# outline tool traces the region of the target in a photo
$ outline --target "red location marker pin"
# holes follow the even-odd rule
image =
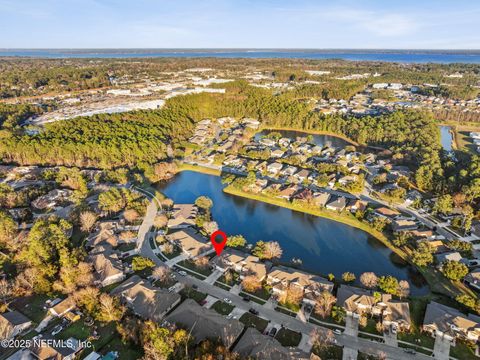
[[[223,231],[219,230],[218,230],[211,234],[210,239],[214,247],[218,257],[219,256],[220,256],[226,244],[227,240],[227,236]],[[221,236],[223,240],[221,242],[217,242],[216,238]]]

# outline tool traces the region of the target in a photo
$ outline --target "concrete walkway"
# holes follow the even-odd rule
[[[224,274],[219,270],[217,269],[211,273],[205,280],[206,283],[214,285],[213,284]]]

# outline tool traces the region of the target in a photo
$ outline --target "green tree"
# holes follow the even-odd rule
[[[7,248],[12,248],[16,247],[14,242],[17,232],[17,225],[11,216],[6,212],[0,209],[0,246]]]
[[[141,271],[148,268],[152,268],[155,267],[155,263],[150,259],[146,257],[139,256],[135,256],[132,261],[132,270],[135,271]]]
[[[436,213],[448,214],[452,212],[453,208],[453,200],[451,195],[447,194],[439,197],[435,203],[433,207],[433,211]]]
[[[350,272],[344,272],[342,275],[342,280],[346,282],[351,282],[355,281],[356,277],[355,274],[354,274]]]
[[[195,201],[195,205],[201,209],[208,212],[211,208],[213,205],[213,204],[212,200],[208,197],[204,196],[199,196]]]
[[[393,295],[397,295],[399,291],[399,283],[397,279],[395,277],[391,276],[381,276],[378,281],[378,285],[381,290],[385,292]]]
[[[442,269],[441,267],[442,272],[445,276],[446,277],[451,280],[456,281],[463,279],[468,273],[468,269],[466,265],[457,261],[447,260],[442,264]]]
[[[247,243],[245,238],[241,235],[228,236],[226,245],[230,247],[244,247],[246,244]]]
[[[433,250],[429,243],[425,241],[423,241],[418,244],[417,249],[413,251],[412,256],[412,262],[416,265],[422,267],[426,266],[432,263],[433,261],[433,257],[432,252]]]

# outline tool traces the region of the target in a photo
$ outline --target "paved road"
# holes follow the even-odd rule
[[[327,329],[310,323],[305,323],[295,318],[254,302],[245,302],[242,297],[191,276],[182,276],[178,275],[177,280],[183,284],[189,286],[196,285],[199,291],[215,297],[219,299],[229,298],[234,306],[240,311],[248,311],[251,307],[258,311],[260,317],[267,319],[274,323],[281,324],[290,329],[305,334],[309,334],[316,328],[327,332]],[[424,354],[413,355],[405,353],[401,348],[392,347],[382,343],[375,342],[354,336],[344,334],[340,335],[335,334],[337,342],[345,347],[366,353],[379,355],[385,353],[389,359],[401,360],[410,359],[432,359]],[[150,258],[159,266],[166,266],[165,262],[159,259],[150,246],[148,239],[149,232],[158,209],[156,201],[151,201],[148,206],[146,215],[139,231],[137,248],[142,255]]]

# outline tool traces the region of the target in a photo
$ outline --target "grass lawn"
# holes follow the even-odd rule
[[[247,290],[243,290],[243,292],[247,293],[262,299],[267,300],[271,297],[271,293],[266,288],[262,287],[260,289],[255,292],[251,293],[246,291]]]
[[[116,351],[120,354],[118,359],[123,360],[138,359],[143,356],[143,352],[141,348],[134,344],[127,342],[128,343],[123,343],[119,336],[115,336],[113,339],[102,347],[101,351],[102,355],[112,351]]]
[[[136,243],[135,242],[132,242],[128,243],[123,243],[119,245],[116,249],[117,250],[123,252],[127,252],[131,250],[135,249],[136,245]]]
[[[11,304],[12,308],[22,313],[27,317],[37,324],[41,322],[46,314],[46,310],[42,309],[45,304],[45,301],[49,299],[49,297],[45,295],[35,295],[26,297],[18,298]]]
[[[278,302],[279,306],[289,309],[292,312],[297,313],[300,309],[301,308],[300,304],[292,303],[284,303]]]
[[[313,353],[318,356],[322,359],[342,359],[343,353],[343,349],[341,346],[335,345],[331,345],[333,346],[321,347],[323,348],[319,349],[316,347],[313,348]]]
[[[81,319],[73,323],[65,329],[59,333],[57,337],[60,339],[65,340],[71,337],[81,340],[86,340],[91,334],[91,327],[86,326],[83,319]]]
[[[286,328],[281,328],[278,332],[275,337],[283,346],[298,346],[301,340],[302,335],[298,332],[296,332]]]
[[[360,327],[360,331],[362,331],[367,332],[372,334],[381,335],[377,330],[376,327],[377,322],[376,320],[372,318],[368,318],[367,321],[367,323],[365,327]]]
[[[206,277],[208,277],[212,272],[212,270],[208,267],[200,267],[196,266],[194,262],[190,260],[184,260],[179,263],[178,264],[178,265],[186,268],[203,275]]]
[[[243,291],[242,291],[238,294],[243,297],[247,297],[251,299],[251,301],[253,301],[262,305],[266,303],[267,302],[253,297],[249,296],[250,294]]]
[[[397,336],[398,340],[404,341],[424,347],[431,349],[433,349],[435,340],[434,338],[428,335],[421,333],[416,332],[408,333],[401,333],[399,332]]]
[[[230,286],[233,286],[240,283],[241,282],[238,273],[231,271],[230,274],[231,274],[230,281],[227,281],[227,280],[224,273],[217,281]]]
[[[463,342],[457,340],[456,345],[455,347],[451,347],[450,350],[450,356],[454,357],[458,359],[466,360],[471,359],[478,359],[475,355],[475,347]]]
[[[194,289],[190,288],[185,288],[180,291],[181,296],[185,298],[190,298],[194,300],[198,303],[199,303],[204,300],[207,296],[207,294],[199,292]]]
[[[246,326],[249,327],[255,327],[259,332],[263,333],[266,328],[268,325],[268,321],[264,319],[252,314],[248,312],[242,315],[239,320],[241,322]]]
[[[163,255],[169,259],[172,259],[180,255],[181,255],[182,251],[178,246],[174,246],[173,252],[169,253],[162,252]]]
[[[312,313],[310,316],[310,318],[322,322],[326,322],[334,324],[343,325],[345,325],[345,321],[344,319],[340,322],[335,321],[331,316],[330,316],[323,318],[315,313],[316,312],[312,312]]]
[[[214,285],[223,289],[227,291],[229,291],[231,288],[228,286],[218,281],[217,280],[214,284]]]
[[[235,307],[220,300],[211,305],[213,306],[210,308],[214,310],[218,313],[222,315],[226,315],[230,314]]]
[[[290,316],[295,317],[296,317],[297,314],[289,310],[285,309],[281,307],[276,307],[275,310]]]

